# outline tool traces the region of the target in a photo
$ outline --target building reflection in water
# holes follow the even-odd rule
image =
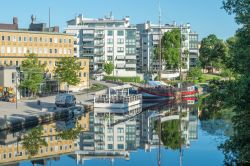
[[[27,130],[12,132],[5,131],[0,133],[0,164],[4,164],[17,163],[23,160],[32,160],[32,162],[44,165],[52,159],[55,160],[59,160],[61,154],[67,154],[76,160],[78,164],[84,164],[84,160],[99,159],[110,159],[111,162],[114,162],[116,158],[121,158],[129,161],[131,152],[136,152],[138,148],[143,148],[146,152],[150,152],[153,148],[159,148],[159,143],[160,141],[163,148],[172,148],[165,146],[172,143],[164,142],[164,138],[159,141],[159,132],[157,130],[157,121],[160,117],[161,125],[162,127],[169,126],[169,122],[175,121],[181,132],[180,136],[182,141],[179,148],[188,147],[190,146],[190,141],[198,139],[198,110],[194,105],[194,103],[186,101],[177,104],[169,101],[162,101],[164,102],[156,103],[139,104],[131,106],[126,112],[107,109],[97,108],[93,111],[87,112],[80,118],[74,121],[61,121],[50,124],[43,125],[43,136],[49,146],[38,148],[38,154],[34,156],[30,156],[22,146],[22,139]],[[82,131],[77,139],[73,140],[64,140],[58,136],[58,129],[75,127],[77,123],[81,125]],[[164,129],[162,129],[161,136],[166,136]],[[167,130],[173,130],[171,127]],[[177,142],[180,140],[172,140]]]

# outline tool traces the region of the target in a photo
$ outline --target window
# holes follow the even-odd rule
[[[84,77],[86,77],[86,73],[84,71]]]
[[[16,62],[16,66],[19,66],[19,62],[17,60]]]
[[[11,51],[10,47],[7,47],[7,53],[10,53]]]
[[[1,53],[5,53],[5,47],[3,45],[1,48]]]
[[[13,157],[12,156],[12,153],[9,153],[9,158]]]
[[[37,42],[37,37],[34,37],[34,42]]]
[[[50,43],[52,43],[52,38],[50,38]]]
[[[122,144],[118,144],[117,147],[119,149],[124,149],[124,145]]]
[[[18,53],[21,54],[22,52],[22,48],[20,47],[18,47]]]
[[[117,139],[119,141],[124,141],[124,137],[122,136],[118,136]]]
[[[113,144],[108,144],[108,149],[111,150],[113,149]]]
[[[37,53],[37,48],[34,48],[34,53],[38,54]]]
[[[118,47],[117,52],[124,52],[124,48],[122,47]]]
[[[117,132],[120,133],[124,133],[124,129],[122,128],[117,128]]]
[[[16,53],[16,47],[13,47],[12,49],[12,53]]]
[[[29,40],[31,43],[33,41],[32,37],[30,37]]]
[[[40,38],[40,42],[42,42],[43,41],[41,36]]]
[[[108,36],[113,36],[113,31],[109,30],[108,32]]]
[[[108,141],[113,141],[113,136],[108,136]]]
[[[23,49],[23,53],[27,53],[27,48],[25,46]]]
[[[57,49],[54,49],[54,53],[57,54]]]
[[[44,54],[47,54],[48,53],[48,49],[46,48],[44,48]]]
[[[124,36],[124,31],[117,31],[117,35],[120,36]]]
[[[71,39],[69,39],[69,43],[71,43]]]
[[[27,37],[24,37],[24,42],[27,42]]]
[[[12,39],[13,42],[16,42],[16,36],[13,36]]]
[[[12,72],[12,83],[15,83],[16,78],[14,77],[16,77],[16,73],[14,72]]]
[[[108,128],[108,133],[113,133],[113,128]]]
[[[62,38],[60,38],[59,41],[59,43],[62,43]]]
[[[120,38],[118,38],[117,43],[120,44],[124,44],[124,39]]]
[[[20,35],[18,38],[19,43],[20,42],[22,41],[22,37]]]
[[[52,65],[52,61],[49,61],[49,65],[51,66]]]
[[[59,52],[59,54],[62,54],[62,49],[60,47]]]
[[[2,35],[2,41],[6,40],[5,39],[4,35],[3,37]]]
[[[82,72],[79,72],[79,77],[82,77]]]
[[[113,59],[113,57],[111,56],[107,56],[107,60],[110,61],[114,60]]]
[[[50,49],[50,54],[52,54],[52,49]]]
[[[57,43],[58,41],[58,39],[56,38],[54,38],[54,43]]]
[[[3,154],[3,159],[6,159],[6,154]]]
[[[108,47],[107,50],[107,52],[112,53],[113,51],[113,47]]]
[[[113,44],[113,39],[112,38],[108,38],[107,40],[107,44]]]
[[[7,40],[10,41],[11,39],[10,35],[9,37],[8,35]]]

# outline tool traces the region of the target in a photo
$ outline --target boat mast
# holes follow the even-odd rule
[[[158,5],[159,19],[159,72],[158,70],[159,74],[159,82],[161,80],[161,76],[162,64],[162,49],[161,36],[162,38],[161,31],[161,13],[160,0],[158,0]]]

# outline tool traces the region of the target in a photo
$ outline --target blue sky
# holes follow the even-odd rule
[[[87,17],[91,17],[98,18],[108,14],[111,10],[115,18],[122,18],[125,16],[130,16],[131,23],[141,23],[149,20],[154,23],[158,23],[158,0],[7,0],[2,0],[0,4],[0,23],[12,22],[12,17],[16,15],[19,19],[19,23],[20,27],[29,27],[31,13],[37,16],[37,22],[48,22],[48,8],[51,7],[51,25],[59,25],[61,32],[66,26],[66,21],[74,18],[76,14],[82,13]],[[200,34],[200,38],[207,36],[209,34],[215,34],[220,38],[225,39],[233,35],[239,26],[234,21],[234,17],[229,15],[221,8],[222,4],[222,0],[161,0],[162,16],[162,23],[171,23],[175,21],[178,23],[190,23],[193,30]]]

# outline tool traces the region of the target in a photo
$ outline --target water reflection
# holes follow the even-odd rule
[[[47,165],[49,160],[60,160],[61,154],[66,154],[71,158],[75,160],[77,164],[84,164],[85,160],[94,159],[109,159],[110,163],[114,163],[115,159],[130,160],[133,153],[139,153],[140,149],[151,153],[154,149],[158,149],[157,155],[152,156],[158,160],[154,165],[161,164],[162,157],[165,153],[164,149],[178,150],[180,159],[179,163],[181,164],[184,153],[183,148],[187,149],[191,146],[191,142],[198,140],[198,114],[199,110],[194,101],[184,101],[180,102],[172,101],[160,101],[162,102],[144,103],[138,103],[130,107],[125,111],[118,111],[110,109],[97,108],[93,111],[85,112],[82,117],[59,121],[49,124],[43,125],[34,129],[25,129],[14,132],[2,131],[0,134],[0,151],[1,157],[0,164],[18,163],[24,160],[31,160],[31,163],[35,164]],[[203,124],[202,127],[207,126]]]

